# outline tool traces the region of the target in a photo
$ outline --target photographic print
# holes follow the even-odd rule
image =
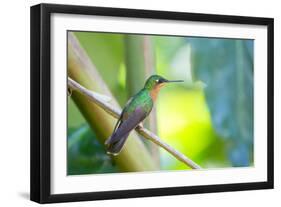
[[[42,203],[78,201],[172,195],[273,188],[273,37],[273,18],[268,18],[144,10],[48,4],[41,4],[31,7],[31,140],[30,153],[31,165],[30,182],[31,200]]]
[[[105,107],[101,107],[90,100],[78,90],[72,90],[68,98],[67,174],[72,175],[154,171],[163,171],[222,168],[243,167],[250,167],[254,165],[253,146],[253,80],[254,66],[253,61],[254,41],[250,39],[242,39],[153,35],[112,33],[84,31],[68,31],[68,76],[86,88],[101,95],[110,100],[104,102],[112,105],[122,112],[119,119],[112,116]],[[147,134],[143,135],[134,130],[139,124],[158,137],[163,143],[168,145],[179,154],[174,155],[158,144],[151,141]],[[181,157],[186,157],[192,161],[194,165],[181,161]],[[88,61],[91,71],[86,71],[82,64]]]

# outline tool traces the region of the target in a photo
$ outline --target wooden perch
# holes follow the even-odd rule
[[[80,93],[84,95],[108,113],[114,117],[118,119],[120,117],[121,111],[112,106],[111,104],[104,100],[108,100],[110,97],[105,96],[94,92],[87,89],[68,77],[68,86],[70,89],[79,91]],[[135,130],[141,135],[145,138],[151,141],[157,145],[161,147],[167,151],[171,154],[177,159],[193,169],[201,169],[201,167],[190,159],[169,145],[163,142],[159,137],[143,127],[139,125]]]

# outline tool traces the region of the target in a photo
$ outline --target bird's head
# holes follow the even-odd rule
[[[158,75],[153,75],[149,77],[146,82],[144,88],[150,91],[155,99],[156,99],[158,93],[162,86],[163,87],[166,83],[177,82],[183,82],[183,80],[168,80]]]
[[[168,80],[158,75],[153,75],[149,77],[146,82],[144,88],[148,89],[149,90],[153,90],[157,88],[161,88],[163,86],[167,83],[174,82],[183,82],[183,80]]]

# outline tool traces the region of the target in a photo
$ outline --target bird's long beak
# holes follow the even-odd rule
[[[165,82],[169,83],[172,82],[184,82],[184,80],[166,80]]]

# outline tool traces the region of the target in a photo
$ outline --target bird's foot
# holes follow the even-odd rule
[[[142,122],[141,121],[138,125],[138,127],[143,128],[144,128],[144,126]]]

